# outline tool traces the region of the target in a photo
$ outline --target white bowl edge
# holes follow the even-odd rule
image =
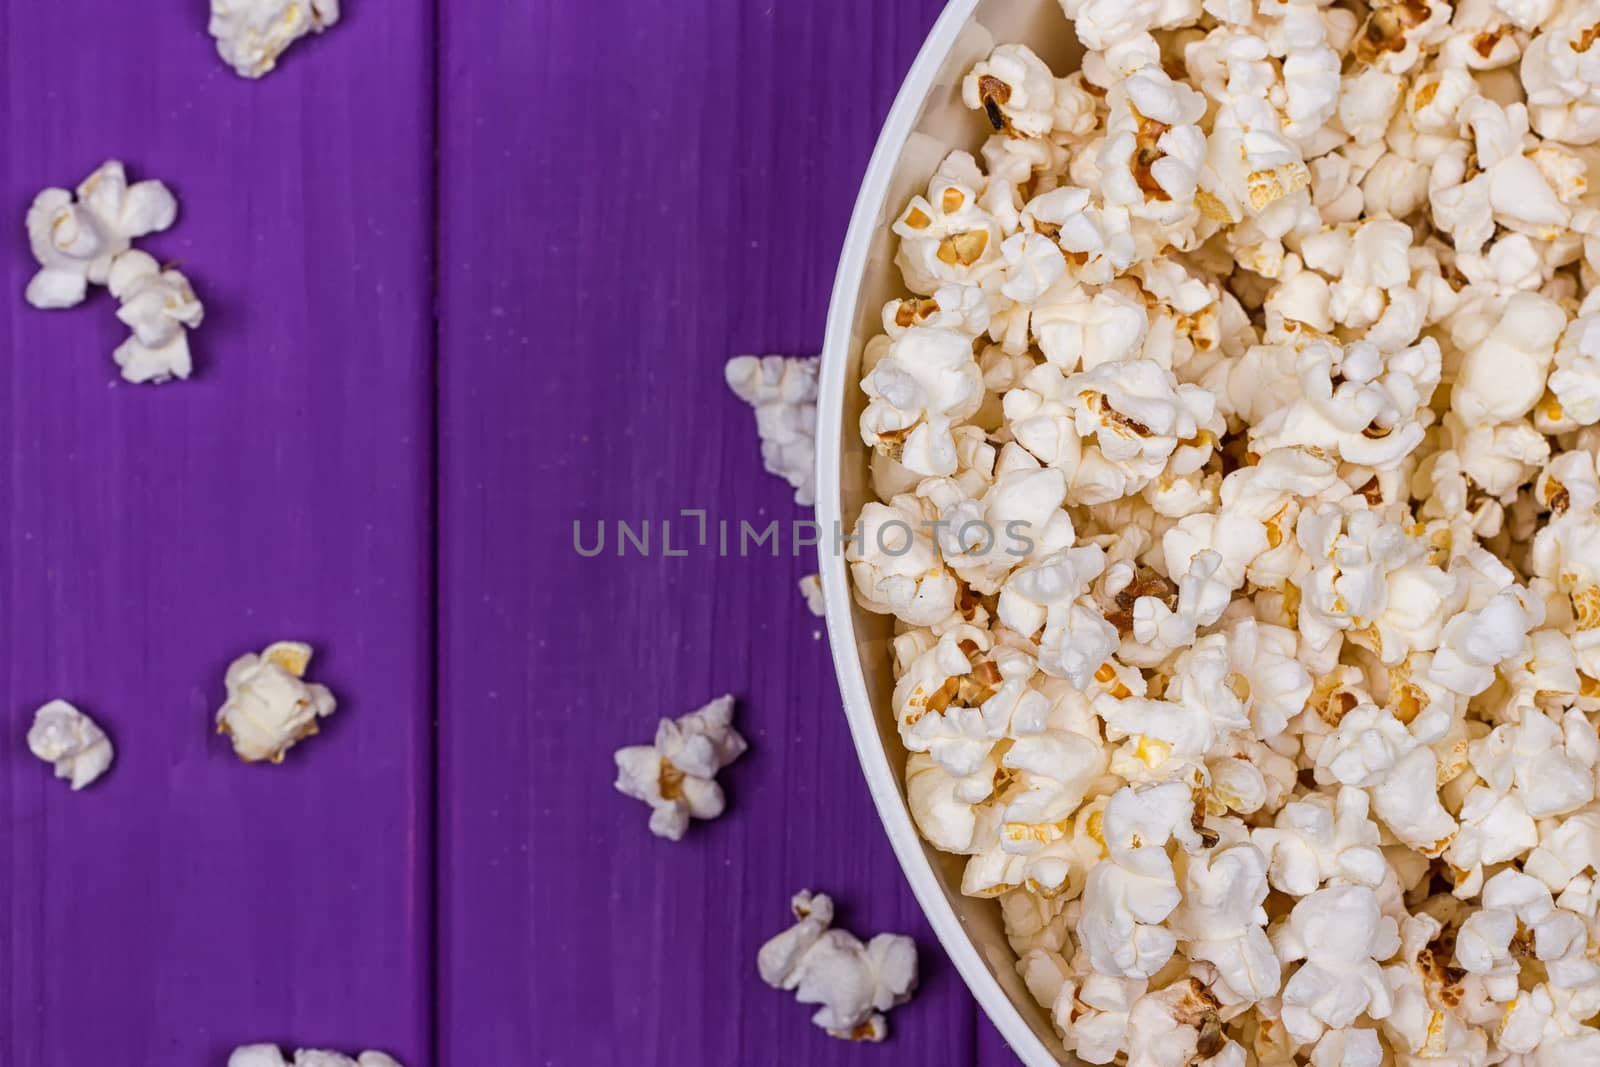
[[[924,844],[913,824],[903,790],[904,755],[891,720],[878,720],[873,689],[885,709],[891,681],[887,644],[891,621],[855,605],[842,549],[835,536],[847,514],[852,525],[868,497],[867,462],[856,426],[861,404],[859,369],[862,345],[876,331],[883,300],[862,299],[870,288],[903,293],[887,233],[889,218],[913,191],[921,191],[944,155],[953,148],[977,149],[986,134],[986,123],[959,103],[960,78],[999,42],[1018,41],[1034,47],[1061,75],[1075,68],[1076,50],[1056,0],[950,0],[919,52],[886,119],[858,194],[832,291],[820,374],[817,437],[817,519],[820,527],[819,564],[830,644],[847,717],[869,791],[909,884],[947,954],[987,1015],[1027,1067],[1079,1063],[1063,1049],[1045,1013],[1035,1005],[1014,968],[1015,956],[1005,940],[997,903],[959,895],[960,860],[940,855]],[[1061,48],[1040,47],[1047,24],[1062,38]],[[875,687],[868,684],[868,660],[873,660]]]

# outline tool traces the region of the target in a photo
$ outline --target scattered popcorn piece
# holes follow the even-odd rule
[[[84,301],[88,284],[106,284],[115,258],[129,249],[134,239],[168,229],[176,219],[177,202],[165,185],[153,179],[129,185],[122,162],[107,161],[73,191],[53,187],[38,194],[29,210],[26,223],[31,249],[41,268],[29,282],[25,298],[35,307],[49,309],[72,307]]]
[[[714,777],[747,750],[748,744],[732,725],[735,699],[727,694],[677,719],[661,719],[653,744],[621,748],[615,754],[618,776],[615,784],[618,791],[652,806],[649,826],[654,835],[680,841],[691,820],[719,818],[725,807],[724,794]]]
[[[297,40],[311,33],[320,33],[339,22],[340,0],[212,0],[209,29],[222,59],[242,77],[259,78],[273,71],[280,55]]]
[[[70,779],[73,791],[80,790],[98,779],[111,765],[114,755],[113,746],[103,730],[88,716],[66,701],[57,699],[39,708],[27,736],[29,750],[38,758],[54,765],[56,777]]]
[[[217,714],[218,732],[229,736],[236,754],[245,762],[268,761],[281,764],[286,751],[300,740],[318,733],[318,720],[334,713],[337,705],[332,693],[324,686],[303,681],[313,653],[309,645],[295,642],[277,642],[258,654],[244,654],[230,664],[225,679],[228,698]]]
[[[910,937],[880,933],[865,945],[851,933],[832,927],[835,905],[828,895],[802,890],[790,903],[797,924],[764,943],[758,955],[758,970],[763,981],[774,988],[794,991],[798,1002],[819,1006],[812,1021],[834,1037],[857,1041],[882,1042],[888,1035],[885,1013],[909,1000],[917,984],[917,953]]]
[[[114,357],[126,380],[137,383],[187,379],[193,369],[186,331],[200,325],[205,311],[185,276],[173,268],[162,269],[150,255],[135,250],[122,253],[113,261],[107,283],[113,295],[121,302],[117,317],[134,331],[132,336],[115,350]]]
[[[292,1059],[286,1058],[277,1045],[258,1044],[238,1048],[229,1056],[228,1067],[403,1067],[395,1060],[382,1052],[366,1051],[353,1058],[334,1052],[323,1050],[297,1050]]]
[[[800,591],[806,602],[808,609],[813,616],[820,618],[825,617],[825,610],[820,577],[816,574],[810,574],[800,579],[798,585]]]
[[[725,365],[725,378],[731,390],[754,409],[764,465],[767,472],[784,478],[795,491],[795,501],[806,506],[814,503],[817,360],[812,358],[738,356]]]

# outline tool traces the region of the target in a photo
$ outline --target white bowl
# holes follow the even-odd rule
[[[1014,970],[1016,959],[1005,938],[997,903],[960,895],[962,860],[927,847],[914,828],[904,793],[905,754],[888,705],[894,682],[888,648],[892,620],[860,609],[852,597],[842,552],[834,550],[833,530],[850,530],[871,495],[867,452],[857,430],[864,399],[859,387],[862,346],[881,329],[882,305],[906,291],[893,261],[895,243],[887,227],[909,198],[922,191],[945,154],[959,148],[976,152],[990,131],[984,117],[961,104],[960,85],[965,73],[998,43],[1027,42],[1060,75],[1076,68],[1080,53],[1056,0],[951,0],[930,34],[904,82],[884,126],[861,187],[836,276],[822,360],[817,433],[817,515],[821,528],[820,569],[833,657],[857,752],[879,814],[915,895],[948,954],[983,1009],[1028,1067],[1079,1062],[1064,1051],[1046,1015],[1034,1002]]]

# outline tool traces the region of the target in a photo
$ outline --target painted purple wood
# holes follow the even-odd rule
[[[489,0],[444,7],[441,427],[441,1024],[443,1063],[548,1065],[954,1065],[1015,1063],[993,1038],[981,1046],[974,1004],[922,919],[878,824],[853,753],[825,647],[793,584],[813,559],[727,558],[697,547],[685,558],[627,556],[580,559],[572,547],[572,521],[666,520],[697,506],[733,523],[802,517],[783,484],[761,472],[752,415],[720,385],[722,362],[737,352],[817,352],[838,250],[866,160],[899,81],[942,4],[938,1],[593,0],[579,5]],[[924,956],[924,990],[891,1018],[891,1043],[876,1048],[832,1040],[808,1023],[808,1009],[760,984],[753,965],[760,942],[788,924],[787,897],[805,886],[837,894],[850,929],[914,933]],[[678,714],[723,691],[735,692],[752,752],[725,774],[731,811],[674,845],[648,835],[646,808],[611,791],[613,749],[649,739],[658,716]]]
[[[825,643],[794,587],[815,562],[789,555],[663,558],[657,525],[650,558],[578,558],[571,521],[666,520],[697,506],[737,525],[806,516],[760,467],[752,416],[720,383],[722,361],[740,351],[816,352],[835,260],[876,129],[941,0],[633,0],[449,2],[410,0],[346,3],[344,25],[295,49],[271,78],[248,84],[221,67],[204,32],[204,3],[0,0],[0,384],[0,866],[0,1065],[217,1064],[244,1040],[391,1049],[410,1066],[1014,1064],[930,936],[876,821],[840,711]],[[111,155],[177,189],[183,217],[146,247],[183,264],[209,305],[194,382],[151,389],[120,385],[108,355],[123,335],[104,292],[74,311],[35,312],[19,298],[32,266],[20,233],[27,200],[45,184],[73,184]],[[807,1022],[808,1010],[755,977],[755,949],[787,922],[787,897],[803,886],[833,892],[850,929],[910,931],[922,947],[924,986],[880,1049],[829,1040]],[[725,775],[732,810],[675,846],[648,835],[645,808],[611,791],[613,749],[650,738],[655,720],[733,690],[753,751]],[[342,696],[341,714],[278,769],[239,766],[210,726],[230,657],[291,635],[318,645],[315,673]],[[96,714],[119,743],[119,762],[104,782],[76,797],[24,751],[31,709],[58,694]]]
[[[411,1064],[425,1063],[430,1037],[431,340],[431,11],[425,0],[352,3],[338,32],[301,46],[269,80],[248,84],[221,66],[205,31],[205,3],[0,0],[0,656],[0,1063],[12,1067],[86,1067],[91,1064],[221,1066],[233,1045],[252,1040],[388,1047]],[[46,184],[74,185],[107,157],[124,158],[135,176],[167,179],[183,202],[178,226],[146,244],[159,258],[181,260],[207,304],[195,381],[152,388],[121,385],[109,354],[125,334],[104,291],[74,311],[37,312],[21,300],[32,266],[21,227],[31,196]],[[285,636],[316,643],[315,674],[342,696],[343,710],[280,769],[242,766],[210,725],[230,658]],[[118,742],[118,762],[104,781],[76,796],[27,753],[22,738],[34,707],[60,695],[96,714]]]

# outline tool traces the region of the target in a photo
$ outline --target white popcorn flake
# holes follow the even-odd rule
[[[929,297],[948,284],[978,285],[1002,268],[1001,256],[1002,228],[999,220],[982,205],[981,190],[963,181],[982,182],[970,157],[960,154],[951,157],[930,183],[926,197],[914,196],[892,228],[901,241],[896,260],[912,291]]]
[[[149,180],[129,185],[122,162],[108,161],[73,190],[50,188],[37,195],[26,217],[30,247],[41,268],[30,281],[25,295],[32,306],[48,309],[73,307],[84,300],[88,284],[106,284],[115,259],[130,248],[132,240],[168,229],[176,219],[177,203],[170,191],[159,181]]]
[[[1376,4],[1062,0],[1083,55],[1080,70],[1060,79],[1040,59],[1054,41],[999,46],[963,82],[964,100],[994,127],[979,157],[953,152],[893,225],[907,295],[890,301],[861,362],[875,490],[847,552],[858,602],[895,618],[893,714],[906,752],[906,793],[916,826],[937,849],[961,857],[963,894],[998,900],[1019,976],[1078,1060],[1144,1067],[1569,1065],[1600,1057],[1600,971],[1590,934],[1600,914],[1600,408],[1600,206],[1588,187],[1599,123],[1600,7],[1591,0],[1398,0]]]
[[[1183,886],[1184,902],[1173,922],[1188,945],[1190,958],[1213,964],[1230,1002],[1256,1002],[1275,995],[1280,989],[1280,964],[1266,933],[1267,915],[1263,905],[1268,893],[1267,860],[1258,848],[1247,841],[1215,847],[1188,862]]]
[[[879,934],[865,944],[847,931],[832,927],[835,912],[833,900],[825,894],[801,891],[790,902],[796,924],[763,944],[758,956],[758,970],[763,981],[774,988],[793,991],[799,1003],[819,1006],[811,1021],[835,1038],[881,1043],[888,1035],[885,1013],[909,1000],[917,985],[917,956],[914,942],[904,935]]]
[[[1022,137],[1041,137],[1050,132],[1054,124],[1056,78],[1048,67],[1028,47],[1017,45],[1001,45],[984,61],[976,65],[963,81],[962,96],[967,107],[984,111],[994,129]]]
[[[1557,304],[1539,295],[1518,293],[1505,302],[1496,316],[1485,314],[1459,317],[1452,322],[1452,339],[1464,354],[1451,395],[1451,408],[1468,424],[1509,421],[1527,414],[1542,396],[1546,378],[1555,359],[1556,347],[1566,327],[1566,316]]]
[[[704,820],[718,818],[725,809],[725,797],[715,775],[746,752],[748,745],[732,724],[735,699],[728,694],[676,719],[661,719],[652,745],[627,746],[614,753],[618,774],[615,784],[617,791],[651,805],[649,828],[656,836],[680,841],[692,818]]]
[[[114,358],[125,380],[136,383],[161,382],[190,377],[192,362],[186,332],[200,325],[205,311],[185,276],[174,268],[163,269],[150,255],[137,250],[121,253],[113,262],[107,281],[111,294],[121,302],[117,317],[134,332],[114,353]]]
[[[920,475],[946,475],[956,473],[955,427],[977,412],[984,397],[982,373],[973,355],[971,340],[955,330],[913,327],[892,342],[887,352],[873,368],[863,386],[871,399],[860,420],[864,439],[908,469]]]
[[[1176,949],[1176,935],[1162,924],[1182,901],[1167,844],[1175,838],[1198,849],[1199,839],[1190,824],[1194,804],[1188,788],[1176,782],[1122,790],[1113,796],[1104,813],[1103,832],[1110,856],[1091,870],[1084,888],[1084,906],[1075,932],[1097,971],[1110,976],[1148,979],[1164,966]]]
[[[858,518],[845,553],[859,601],[870,611],[893,615],[910,625],[931,626],[948,618],[955,609],[960,584],[941,562],[927,523],[932,521],[917,498],[904,495],[896,497],[891,505],[869,503]]]
[[[278,59],[287,48],[308,34],[319,33],[339,22],[340,0],[211,0],[209,32],[216,41],[220,57],[243,78],[260,78],[274,70]]]
[[[1364,885],[1375,888],[1381,884],[1388,865],[1381,851],[1379,827],[1368,819],[1369,802],[1361,789],[1345,786],[1340,788],[1334,800],[1320,793],[1285,805],[1279,812],[1273,827],[1252,830],[1251,839],[1267,855],[1270,866],[1268,877],[1274,887],[1297,898],[1306,896],[1328,883]]]
[[[1310,1060],[1312,1067],[1379,1067],[1383,1059],[1382,1049],[1378,1035],[1374,1030],[1359,1028],[1327,1031],[1313,1049]]]
[[[229,665],[225,678],[228,700],[217,713],[218,732],[229,737],[237,757],[244,761],[281,763],[286,752],[299,741],[318,732],[320,719],[334,714],[338,703],[326,687],[303,680],[313,654],[309,645],[284,641],[268,646],[261,654],[244,654]]]
[[[80,790],[97,780],[111,765],[114,755],[113,746],[103,730],[87,715],[68,702],[58,699],[45,704],[37,710],[27,736],[28,749],[38,758],[54,765],[56,777],[69,780],[74,791]]]
[[[227,1067],[403,1067],[398,1062],[386,1054],[374,1051],[365,1051],[354,1057],[326,1050],[297,1050],[291,1058],[285,1056],[278,1046],[270,1044],[258,1044],[236,1048],[230,1056]]]
[[[1557,403],[1556,421],[1568,421],[1585,427],[1600,422],[1600,317],[1586,315],[1573,320],[1566,328],[1561,345],[1555,353],[1553,372],[1549,375],[1548,386]]]
[[[1561,18],[1534,36],[1523,53],[1519,74],[1526,92],[1532,126],[1541,136],[1569,144],[1588,145],[1600,139],[1600,53],[1593,48],[1600,26],[1600,5],[1588,3],[1561,7]]]
[[[754,410],[764,466],[767,472],[782,478],[795,490],[795,502],[810,506],[815,500],[815,440],[818,361],[813,357],[773,357],[739,356],[728,361],[723,374],[730,389]]]
[[[825,617],[823,594],[819,576],[815,574],[805,576],[799,580],[798,587],[806,603],[808,609],[813,616],[820,618]]]
[[[1395,920],[1382,914],[1374,890],[1360,886],[1340,886],[1316,891],[1297,902],[1286,925],[1278,930],[1277,947],[1285,962],[1304,960],[1283,988],[1283,1020],[1291,1035],[1303,1043],[1319,1040],[1327,1027],[1346,1028],[1364,1013],[1380,1020],[1392,1009],[1391,995],[1377,961],[1388,959],[1400,946]]]

